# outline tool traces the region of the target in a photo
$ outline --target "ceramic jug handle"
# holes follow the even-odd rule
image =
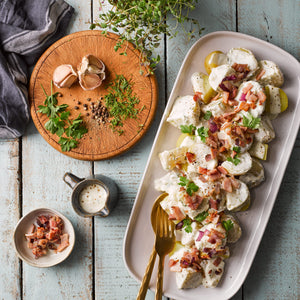
[[[63,179],[66,184],[73,189],[77,183],[85,179],[83,178],[79,178],[71,173],[68,172],[64,174]]]

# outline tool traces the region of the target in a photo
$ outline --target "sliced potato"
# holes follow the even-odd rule
[[[249,150],[249,154],[252,156],[262,160],[266,160],[267,158],[268,148],[268,144],[262,143],[258,141],[254,141],[250,149]]]
[[[226,196],[227,203],[226,203],[228,211],[239,211],[242,206],[248,201],[250,197],[250,193],[248,188],[246,184],[244,182],[240,181],[240,187],[232,192],[231,193],[227,193]]]
[[[260,69],[257,74],[259,74],[263,69],[264,73],[263,74],[258,81],[260,84],[265,85],[269,84],[278,87],[282,86],[284,79],[283,75],[279,67],[274,62],[267,60],[261,60],[260,62],[259,60],[259,65]]]
[[[192,85],[195,93],[198,92],[202,94],[201,96],[202,98],[201,99],[204,103],[208,103],[212,97],[213,97],[217,94],[216,93],[212,88],[209,83],[209,79],[208,75],[205,74],[200,72],[200,73],[197,72],[193,74],[191,78]]]
[[[160,153],[159,152],[159,156],[161,163],[161,164],[164,170],[172,170],[178,164],[185,164],[186,162],[186,153],[188,148],[186,147],[180,147],[171,150],[167,150]]]
[[[234,243],[238,241],[241,236],[242,232],[241,228],[238,222],[234,217],[233,215],[225,214],[224,213],[221,219],[221,222],[231,220],[233,224],[233,227],[228,231],[227,232],[227,242],[230,243]]]
[[[259,185],[260,183],[264,181],[265,178],[263,165],[256,159],[253,159],[252,162],[252,168],[245,174],[240,176],[239,179],[245,183],[247,184],[248,188],[252,188]]]
[[[203,279],[202,273],[195,270],[189,267],[190,268],[182,268],[182,271],[180,272],[176,272],[176,283],[178,288],[181,289],[197,288],[201,283]]]
[[[268,143],[274,139],[275,137],[275,132],[269,117],[267,116],[262,116],[261,119],[260,126],[259,124],[258,132],[255,133],[255,139],[260,142],[263,143]]]
[[[247,152],[240,154],[236,157],[241,161],[236,165],[230,161],[225,161],[220,165],[223,167],[227,170],[229,174],[234,175],[240,175],[244,174],[250,170],[252,166],[252,159],[249,153]]]
[[[226,63],[226,56],[223,52],[219,51],[214,51],[212,52],[206,56],[204,64],[207,74],[210,74],[212,68],[214,68],[225,63]]]

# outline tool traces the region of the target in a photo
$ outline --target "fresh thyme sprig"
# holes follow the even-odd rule
[[[123,0],[108,0],[109,4],[113,5],[112,9],[105,13],[100,13],[98,23],[94,23],[89,27],[92,29],[99,27],[103,30],[103,34],[107,34],[108,29],[119,34],[120,37],[114,48],[117,51],[122,48],[121,55],[126,55],[126,42],[130,42],[134,44],[137,49],[141,51],[141,56],[140,58],[141,64],[149,67],[149,73],[151,74],[160,60],[160,55],[154,55],[154,50],[159,47],[162,38],[164,34],[169,37],[175,37],[178,32],[178,25],[181,25],[183,30],[189,38],[193,38],[198,32],[199,36],[204,28],[200,28],[198,21],[196,19],[189,17],[190,11],[195,9],[195,5],[199,0],[184,1],[186,0],[135,0],[131,1]],[[191,30],[187,30],[184,25],[187,21],[192,26]],[[170,25],[169,20],[175,20],[175,26]],[[125,44],[125,50],[121,47]]]

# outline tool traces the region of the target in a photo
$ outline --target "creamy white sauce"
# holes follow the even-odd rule
[[[81,192],[79,198],[79,203],[83,210],[87,212],[88,213],[95,213],[101,210],[105,205],[105,204],[107,197],[107,193],[106,191],[101,185],[97,184],[93,184],[86,186]]]

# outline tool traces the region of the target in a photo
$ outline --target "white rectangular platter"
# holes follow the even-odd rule
[[[282,88],[289,98],[289,108],[272,122],[277,136],[269,145],[268,159],[264,163],[266,179],[259,187],[251,190],[251,206],[247,211],[237,213],[243,232],[241,239],[235,244],[230,247],[231,257],[225,262],[225,272],[221,281],[217,287],[211,289],[201,286],[195,289],[185,290],[178,290],[176,286],[175,275],[165,267],[164,286],[164,295],[171,298],[188,300],[205,299],[228,299],[236,293],[244,281],[250,268],[258,248],[272,210],[298,132],[300,121],[300,64],[295,58],[283,50],[267,42],[244,34],[224,31],[211,33],[198,40],[189,51],[181,67],[172,91],[153,145],[134,205],[127,228],[124,241],[124,259],[126,266],[133,277],[141,282],[154,242],[154,234],[151,227],[150,215],[153,202],[159,194],[154,188],[154,180],[166,174],[160,164],[158,153],[174,148],[180,131],[169,124],[165,121],[170,112],[175,99],[179,96],[193,95],[190,78],[193,73],[198,71],[205,72],[204,65],[204,59],[211,51],[220,50],[226,53],[230,48],[239,47],[250,49],[258,60],[265,59],[273,61],[278,64],[284,75],[285,82]],[[151,289],[155,289],[156,269],[150,285]]]

